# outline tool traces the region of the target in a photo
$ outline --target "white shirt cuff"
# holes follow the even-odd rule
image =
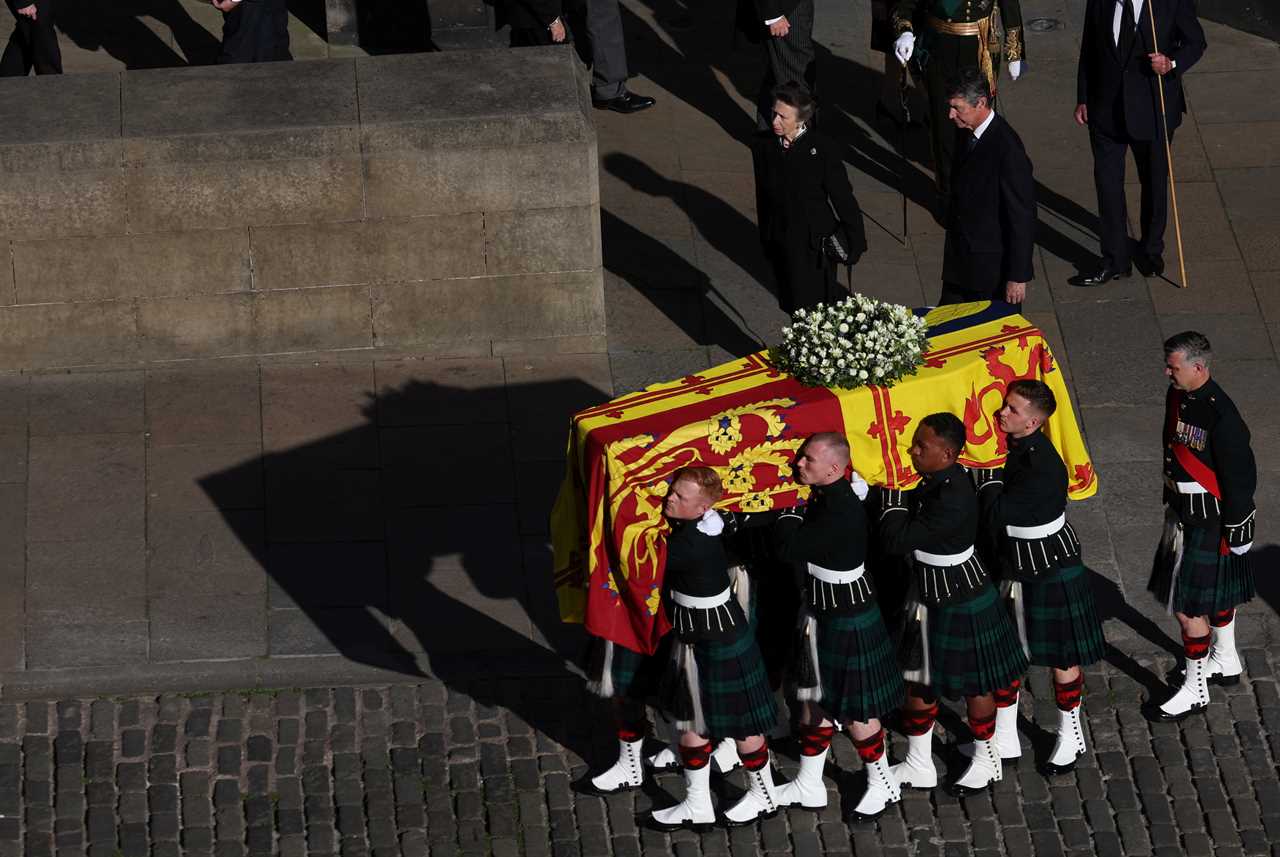
[[[784,16],[779,16],[765,21],[765,26],[771,26],[784,18],[785,18],[785,14]]]

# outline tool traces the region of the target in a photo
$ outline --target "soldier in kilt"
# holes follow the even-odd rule
[[[1253,598],[1254,583],[1248,555],[1254,538],[1256,464],[1247,427],[1232,400],[1210,376],[1211,346],[1204,334],[1188,330],[1165,341],[1166,373],[1171,382],[1166,398],[1164,434],[1165,532],[1155,559],[1149,589],[1180,622],[1185,656],[1185,669],[1181,686],[1163,703],[1143,706],[1149,720],[1177,721],[1208,706],[1208,682],[1236,684],[1243,669],[1235,645],[1235,608]]]
[[[662,604],[672,625],[671,653],[660,691],[662,709],[676,721],[686,788],[685,800],[671,807],[652,811],[649,823],[658,830],[707,829],[716,819],[709,785],[712,738],[733,738],[749,781],[749,791],[723,815],[729,825],[745,824],[777,812],[765,733],[776,723],[777,713],[762,658],[743,605],[734,597],[727,573],[729,562],[722,539],[724,520],[711,508],[723,493],[720,477],[709,467],[686,467],[675,471],[663,510],[672,528],[667,540]]]
[[[735,516],[731,524],[740,528],[772,523],[773,551],[780,560],[797,563],[805,569],[804,600],[800,615],[793,673],[796,699],[801,710],[797,731],[801,749],[801,768],[795,780],[777,787],[776,800],[780,806],[796,806],[816,811],[826,807],[829,799],[822,775],[835,730],[846,728],[867,770],[868,789],[851,815],[857,822],[875,819],[887,805],[900,799],[900,791],[889,773],[880,718],[900,706],[904,691],[894,652],[865,563],[868,544],[867,521],[862,504],[868,486],[855,471],[852,480],[845,477],[851,463],[848,441],[841,433],[825,432],[812,435],[799,450],[794,468],[798,483],[812,487],[808,504],[778,512]]]
[[[1051,668],[1060,722],[1055,746],[1041,768],[1046,774],[1068,773],[1085,750],[1081,724],[1082,666],[1102,659],[1105,643],[1087,572],[1082,564],[1080,544],[1065,515],[1069,479],[1062,458],[1040,428],[1056,409],[1056,399],[1049,386],[1038,380],[1017,380],[1010,384],[996,421],[1007,437],[1008,455],[1003,469],[975,469],[970,472],[977,487],[983,524],[994,550],[1001,591],[1013,615],[1021,644],[1031,663]],[[1002,761],[1021,757],[1017,720],[1020,679],[1015,679],[1008,687],[996,690],[996,746]]]
[[[901,717],[909,748],[904,761],[890,768],[899,787],[933,788],[938,782],[932,755],[932,735],[938,709],[937,697],[965,698],[969,725],[975,738],[971,762],[951,789],[959,796],[975,793],[1002,779],[1002,767],[994,741],[996,713],[993,693],[1024,674],[1028,664],[1011,619],[974,549],[979,516],[974,487],[957,459],[967,440],[963,423],[951,413],[941,413],[922,418],[908,453],[922,482],[912,491],[885,490],[879,533],[886,553],[911,557],[913,569],[913,589],[899,651],[908,683],[906,704]]]

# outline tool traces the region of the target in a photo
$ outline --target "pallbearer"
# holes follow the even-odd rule
[[[851,462],[848,441],[842,434],[825,432],[812,435],[799,450],[795,467],[797,481],[812,488],[808,504],[777,514],[772,534],[779,559],[803,564],[806,571],[794,676],[801,713],[799,731],[802,763],[796,779],[777,788],[777,804],[814,810],[825,808],[829,800],[822,773],[835,730],[846,728],[867,771],[867,790],[852,811],[852,821],[872,820],[900,798],[900,790],[890,774],[880,718],[902,704],[904,689],[895,656],[865,565],[869,530],[862,502],[868,488],[860,476],[845,478]]]
[[[966,443],[965,425],[951,413],[939,413],[922,418],[908,453],[922,481],[913,491],[886,490],[879,532],[886,553],[911,557],[913,569],[913,600],[909,603],[902,651],[908,688],[902,720],[909,741],[905,760],[891,769],[900,787],[933,788],[938,782],[932,755],[932,736],[938,709],[937,697],[965,698],[969,724],[975,738],[971,763],[951,788],[960,796],[977,792],[1002,779],[1001,760],[994,743],[996,712],[992,694],[1024,674],[1028,663],[1010,618],[974,549],[979,517],[974,487],[957,458]]]
[[[1148,704],[1143,711],[1154,721],[1177,721],[1208,706],[1208,681],[1234,685],[1243,671],[1235,645],[1235,608],[1253,598],[1254,582],[1248,556],[1254,535],[1256,468],[1249,431],[1232,400],[1210,376],[1211,346],[1204,334],[1187,330],[1165,341],[1166,373],[1171,382],[1166,397],[1164,434],[1165,534],[1157,554],[1149,588],[1166,608],[1178,617],[1186,656],[1183,685],[1160,705]]]
[[[1042,768],[1046,773],[1068,773],[1085,749],[1081,719],[1082,665],[1094,663],[1104,655],[1104,639],[1087,573],[1082,564],[1080,544],[1065,515],[1069,477],[1061,457],[1041,428],[1056,409],[1056,397],[1046,384],[1036,379],[1012,381],[996,420],[1007,437],[1008,455],[1003,470],[974,469],[971,473],[977,486],[983,521],[996,549],[1001,592],[1009,599],[1020,641],[1032,664],[1051,667],[1059,716],[1057,743]],[[1018,680],[996,692],[996,745],[1002,760],[1022,755],[1017,731]]]
[[[724,492],[719,476],[709,467],[687,467],[676,470],[663,508],[669,524],[662,604],[672,625],[670,657],[663,683],[662,706],[680,731],[680,750],[686,789],[685,799],[674,806],[651,812],[651,824],[658,829],[707,828],[717,820],[709,786],[713,739],[734,738],[750,786],[747,793],[723,814],[728,824],[745,824],[776,813],[777,807],[765,733],[775,724],[777,713],[764,665],[745,611],[731,589],[728,574],[729,561],[723,543],[724,520],[711,508]]]

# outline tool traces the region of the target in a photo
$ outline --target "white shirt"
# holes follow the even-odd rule
[[[993,109],[984,121],[972,132],[975,139],[980,139],[983,134],[997,115]]]
[[[1120,30],[1123,11],[1123,4],[1127,0],[1117,0],[1114,11],[1112,24],[1114,44],[1118,47],[1120,43]],[[1129,0],[1133,6],[1133,13],[1136,29],[1136,23],[1140,18],[1143,4],[1143,0]]]

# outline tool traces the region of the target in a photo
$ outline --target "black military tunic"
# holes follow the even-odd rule
[[[980,68],[995,92],[1002,46],[992,21],[997,7],[1004,30],[1003,59],[1009,62],[1024,59],[1025,53],[1020,0],[898,0],[893,17],[895,34],[911,31],[917,36],[913,62],[922,71],[930,104],[930,126],[938,188],[943,195],[948,194],[950,172],[955,146],[956,129],[949,119],[945,90],[947,81],[963,68]]]
[[[922,622],[922,633],[905,630],[901,655],[907,680],[929,685],[937,694],[950,698],[984,695],[1007,685],[1026,671],[1027,661],[1008,613],[1001,606],[999,596],[973,549],[980,518],[974,489],[962,466],[955,464],[941,471],[923,476],[920,486],[909,492],[887,491],[880,521],[880,535],[885,552],[913,557],[913,607],[906,618]],[[921,647],[914,645],[919,634]]]
[[[1246,554],[1254,536],[1256,464],[1250,444],[1250,433],[1233,402],[1212,378],[1195,391],[1183,391],[1170,387],[1166,397],[1163,471],[1165,479],[1166,531],[1157,555],[1149,588],[1167,609],[1193,616],[1209,615],[1230,609],[1253,598],[1254,582]]]

